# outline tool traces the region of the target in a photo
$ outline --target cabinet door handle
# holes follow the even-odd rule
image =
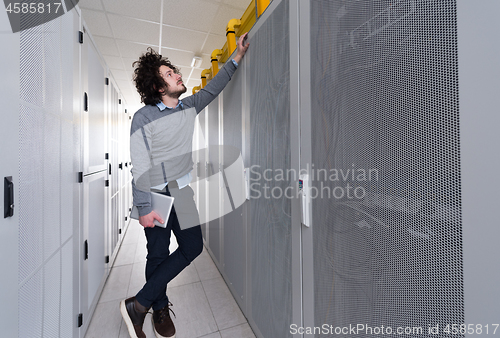
[[[85,91],[84,93],[84,111],[87,112],[88,112],[89,107],[88,104],[89,103],[88,100],[88,95]]]
[[[8,176],[10,177],[4,177],[4,218],[11,217],[14,215],[14,185],[12,181],[12,176]]]
[[[85,240],[84,245],[84,260],[88,260],[88,250],[89,252],[88,240]]]

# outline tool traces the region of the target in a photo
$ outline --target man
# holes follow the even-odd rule
[[[149,308],[153,309],[153,321],[155,334],[159,338],[175,338],[175,328],[169,314],[169,301],[166,293],[167,283],[175,277],[201,253],[203,248],[201,226],[188,225],[181,228],[179,221],[183,206],[175,202],[165,228],[153,225],[155,220],[163,224],[165,222],[152,210],[150,188],[161,190],[163,194],[170,195],[170,190],[182,191],[189,196],[193,192],[188,184],[191,180],[192,160],[190,155],[192,135],[194,126],[194,117],[219,95],[230,80],[250,45],[245,42],[247,34],[244,34],[237,43],[237,53],[233,60],[229,60],[208,85],[197,93],[182,100],[178,98],[187,91],[177,68],[168,60],[150,49],[134,63],[134,82],[145,106],[136,112],[132,121],[131,134],[131,156],[133,167],[133,192],[134,204],[139,210],[139,223],[144,227],[147,243],[146,283],[136,296],[121,301],[120,310],[131,337],[145,337],[142,327]],[[178,248],[170,255],[169,248],[171,231],[173,231],[178,243]]]

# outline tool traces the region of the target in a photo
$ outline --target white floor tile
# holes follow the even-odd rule
[[[132,268],[129,286],[129,288],[134,288],[138,286],[142,288],[146,281],[145,276],[145,269],[146,263],[144,262],[142,263],[135,263]]]
[[[217,332],[204,336],[198,338],[221,338],[221,336],[219,332]]]
[[[138,241],[140,236],[140,232],[143,232],[142,227],[137,221],[131,221],[131,222],[128,227],[127,231],[123,240],[122,245],[131,244],[136,244]]]
[[[155,338],[156,336],[154,332],[152,321],[152,314],[150,314],[146,317],[144,325],[143,330],[146,335],[146,337],[151,337]],[[176,335],[176,338],[178,337],[177,333]]]
[[[168,288],[167,292],[169,299],[173,305],[172,309],[177,316],[172,318],[177,331],[176,338],[192,338],[210,334],[218,331],[218,329],[207,299],[201,283],[200,282],[176,287]]]
[[[114,300],[121,300],[126,297],[130,279],[133,265],[125,265],[123,266],[113,267],[107,280],[100,298],[98,302],[106,302]]]
[[[147,250],[146,242],[142,242],[140,240],[137,244],[134,261],[134,263],[141,262],[146,262]]]
[[[131,285],[128,290],[126,296],[126,298],[133,297],[142,289],[143,285],[143,284],[141,285]]]
[[[191,264],[185,268],[180,274],[168,283],[168,287],[174,287],[188,284],[198,282],[200,282],[200,277],[199,279],[198,273],[194,265],[195,264]]]
[[[144,332],[147,338],[154,338],[156,337],[153,330],[151,322],[151,314],[146,315],[146,316],[143,328],[143,332]],[[130,337],[128,330],[123,320],[121,325],[119,334],[118,338],[126,338]]]
[[[222,277],[203,281],[202,284],[206,294],[215,319],[219,329],[220,330],[233,327],[241,324],[246,323],[246,319],[243,315],[240,309],[229,290]]]
[[[119,308],[119,301],[110,301],[112,302],[99,303],[96,308],[85,337],[86,338],[118,337],[119,335],[120,327],[122,319]]]
[[[128,330],[123,320],[123,318],[120,325],[120,327],[119,338],[129,338],[130,336],[128,332]]]
[[[199,276],[202,281],[211,279],[216,278],[220,278],[221,276],[215,264],[205,248],[202,253],[193,261]]]
[[[255,336],[252,330],[248,324],[249,323],[246,323],[241,325],[220,331],[221,337],[222,338],[255,338]]]
[[[114,264],[115,267],[118,266],[130,264],[133,264],[134,262],[137,245],[137,243],[133,243],[135,244],[122,244],[118,253],[115,261]]]

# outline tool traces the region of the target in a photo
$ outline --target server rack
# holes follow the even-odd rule
[[[493,325],[499,313],[498,268],[484,279],[482,273],[498,265],[498,231],[495,210],[499,185],[493,178],[498,164],[497,147],[500,141],[493,126],[498,124],[498,66],[494,56],[499,54],[495,16],[500,8],[498,2],[486,1],[479,6],[467,0],[434,1],[430,0],[372,1],[282,1],[274,0],[249,33],[251,48],[218,103],[221,118],[217,125],[208,125],[208,133],[222,130],[222,145],[239,147],[247,168],[256,165],[251,183],[283,191],[290,186],[293,195],[290,199],[252,198],[236,210],[223,216],[216,245],[208,235],[208,249],[257,337],[328,337],[349,335],[333,330],[359,324],[380,330],[380,326],[422,328],[424,334],[439,325],[437,336],[445,337],[454,324],[467,324]],[[310,200],[311,218],[303,221],[299,177],[301,171],[309,174],[309,183],[313,190],[328,195]],[[265,180],[265,169],[295,173],[291,178]],[[370,336],[374,334],[363,330],[359,335]],[[418,330],[408,336],[420,336]]]
[[[126,170],[116,171],[113,187],[123,197],[111,199],[108,166],[110,159],[123,162],[124,169],[129,168],[128,143],[129,118],[122,98],[120,109],[112,107],[112,95],[118,100],[119,92],[108,90],[109,72],[97,50],[77,8],[51,21],[15,34],[3,33],[2,41],[8,49],[1,55],[5,71],[5,87],[0,96],[3,105],[11,110],[6,115],[2,143],[13,147],[1,147],[4,158],[1,167],[4,177],[12,177],[13,187],[4,201],[13,206],[14,215],[2,219],[2,252],[7,259],[2,260],[2,268],[10,272],[3,280],[1,299],[9,308],[4,317],[5,332],[8,336],[37,337],[83,337],[87,328],[120,243],[119,229],[125,230],[128,223],[127,212],[130,207],[130,175]],[[0,20],[5,32],[9,31],[6,12]],[[115,226],[110,224],[111,215],[117,213]],[[116,136],[114,145],[108,133],[113,131]],[[12,190],[14,201],[9,201]],[[113,119],[120,123],[110,124]]]

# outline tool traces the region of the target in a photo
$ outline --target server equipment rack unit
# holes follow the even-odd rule
[[[127,216],[131,201],[128,144],[129,117],[126,106],[81,17],[79,9],[75,8],[54,20],[18,33],[11,33],[6,11],[1,13],[2,43],[6,50],[2,54],[3,87],[0,97],[6,112],[3,117],[1,174],[4,178],[4,218],[0,219],[1,246],[2,259],[0,265],[4,274],[0,296],[5,308],[2,312],[3,335],[11,337],[83,337],[90,321],[128,222]]]
[[[218,133],[221,144],[238,148],[250,173],[251,197],[245,204],[207,227],[206,241],[211,254],[257,337],[320,337],[347,336],[344,328],[355,327],[359,336],[372,336],[385,330],[411,330],[407,335],[415,337],[431,332],[434,336],[493,334],[500,315],[499,227],[497,213],[499,184],[496,171],[499,165],[499,74],[498,1],[475,2],[466,0],[273,1],[249,33],[251,48],[217,103],[207,108],[209,122],[207,134]],[[300,189],[309,186],[312,197],[308,200]],[[220,193],[220,206],[227,197]],[[223,164],[224,153],[219,158],[219,167]]]

